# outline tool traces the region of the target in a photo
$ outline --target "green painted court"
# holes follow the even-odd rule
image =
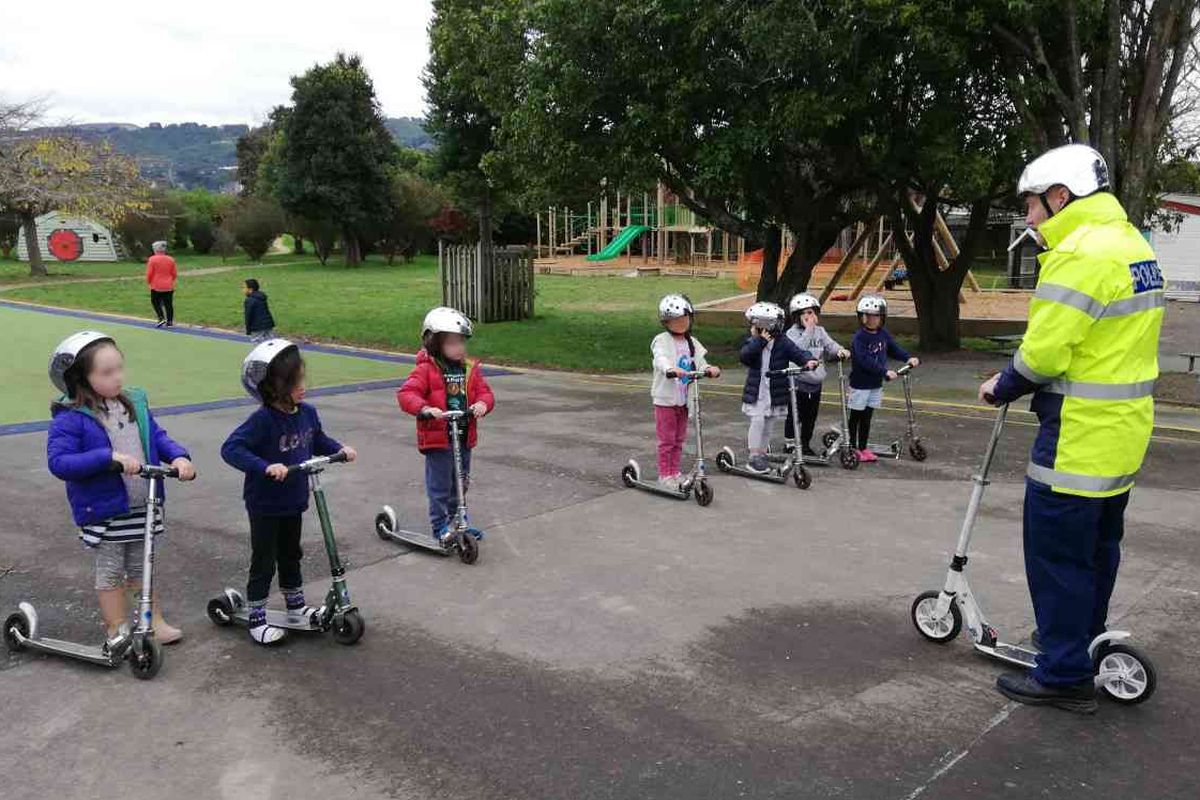
[[[49,405],[56,394],[46,375],[50,353],[63,338],[79,330],[99,330],[113,336],[126,356],[128,385],[145,387],[154,407],[194,404],[244,397],[239,380],[241,361],[250,350],[250,342],[213,335],[200,335],[185,328],[158,330],[142,325],[0,306],[0,339],[4,344],[3,390],[0,394],[0,425],[34,422],[48,418]],[[345,354],[305,351],[310,389],[402,378],[411,368],[406,364]]]

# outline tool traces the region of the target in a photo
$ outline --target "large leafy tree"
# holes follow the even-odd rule
[[[292,79],[292,107],[281,116],[274,190],[282,207],[300,219],[328,221],[340,229],[346,265],[355,267],[361,260],[360,235],[388,214],[390,184],[388,174],[395,148],[381,116],[371,81],[358,57],[339,54],[331,63],[317,66]]]

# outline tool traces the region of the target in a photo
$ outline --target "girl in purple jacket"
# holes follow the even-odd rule
[[[67,494],[79,535],[94,557],[94,585],[109,639],[117,635],[119,626],[129,621],[128,598],[136,598],[141,591],[142,539],[147,512],[148,492],[146,481],[138,476],[142,463],[169,463],[178,470],[180,480],[192,480],[196,475],[187,451],[154,422],[143,391],[124,387],[124,359],[112,337],[86,330],[65,339],[50,359],[50,378],[64,395],[53,404],[47,447],[48,467],[52,474],[66,482]],[[154,596],[152,626],[158,641],[167,644],[180,640],[182,632],[164,621],[158,601]],[[155,510],[155,534],[162,530],[160,505]]]

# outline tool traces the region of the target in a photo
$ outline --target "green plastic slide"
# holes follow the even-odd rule
[[[644,225],[633,225],[625,228],[600,252],[588,256],[586,261],[601,261],[618,257],[629,245],[634,239],[651,229]]]

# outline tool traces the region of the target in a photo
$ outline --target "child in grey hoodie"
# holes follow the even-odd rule
[[[836,358],[843,359],[849,356],[849,352],[838,344],[819,323],[820,304],[817,298],[810,294],[801,293],[792,297],[789,303],[789,316],[792,324],[785,334],[803,349],[820,356],[825,360]],[[797,407],[800,418],[800,431],[799,442],[804,456],[816,456],[811,445],[821,398],[822,383],[827,373],[823,363],[815,369],[798,375]],[[785,439],[794,447],[796,443],[795,422],[789,409],[785,430]]]

